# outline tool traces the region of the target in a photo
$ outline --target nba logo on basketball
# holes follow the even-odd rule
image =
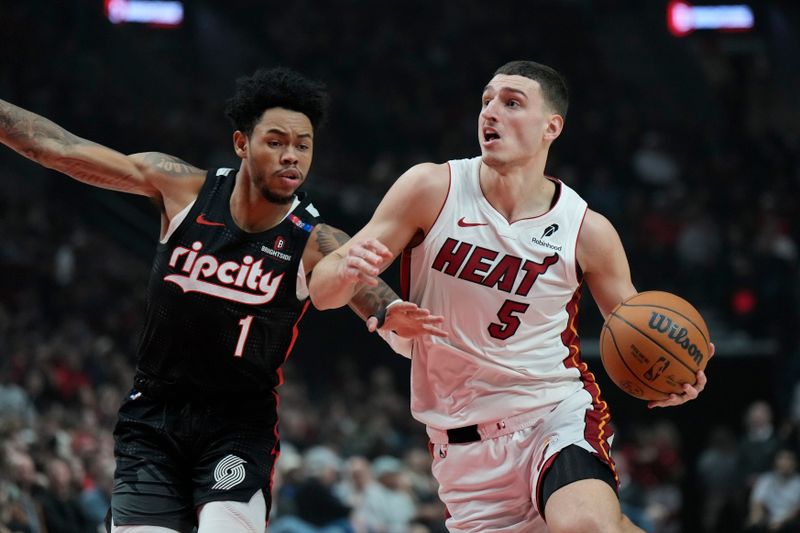
[[[273,249],[277,251],[278,251],[282,250],[285,246],[286,242],[283,236],[277,236],[274,242]]]
[[[650,381],[657,379],[666,369],[670,364],[666,357],[661,356],[646,372],[644,377]]]

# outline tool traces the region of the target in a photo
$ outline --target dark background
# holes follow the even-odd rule
[[[742,435],[744,410],[756,400],[766,400],[775,412],[775,427],[794,423],[793,396],[800,374],[798,341],[798,187],[800,6],[792,1],[753,3],[757,24],[752,32],[699,32],[677,39],[665,29],[665,2],[564,0],[533,2],[331,2],[187,1],[184,24],[174,29],[109,24],[99,1],[0,1],[0,97],[47,117],[79,135],[126,153],[156,150],[174,155],[202,168],[237,165],[223,108],[236,77],[262,66],[286,65],[325,82],[333,98],[329,122],[317,135],[314,163],[307,187],[327,221],[351,233],[361,227],[395,177],[415,163],[476,156],[476,124],[480,93],[496,67],[512,59],[534,59],[559,69],[571,84],[571,104],[564,133],[552,148],[547,172],[567,182],[613,222],[624,242],[638,290],[667,290],[684,296],[699,308],[709,324],[718,353],[708,366],[709,385],[699,400],[679,408],[654,411],[615,388],[604,375],[596,352],[602,318],[586,292],[580,329],[584,351],[613,411],[620,442],[634,442],[637,429],[668,420],[680,434],[679,453],[688,469],[677,481],[682,491],[681,523],[684,531],[697,531],[703,490],[692,468],[715,426],[722,425]],[[158,215],[146,200],[90,188],[38,167],[6,149],[0,151],[0,243],[1,365],[6,382],[28,383],[32,360],[58,365],[73,359],[89,376],[92,387],[113,379],[92,338],[101,335],[112,343],[121,376],[132,362],[144,286],[158,233]],[[291,362],[290,375],[297,375],[311,404],[363,393],[349,390],[349,373],[368,383],[376,367],[391,368],[399,394],[407,395],[408,362],[395,356],[347,310],[307,314]],[[41,357],[41,344],[59,346],[79,337],[72,347],[91,346],[92,355]],[[73,274],[59,279],[58,251],[73,258]],[[396,268],[385,276],[397,288]],[[64,399],[56,396],[40,412]]]

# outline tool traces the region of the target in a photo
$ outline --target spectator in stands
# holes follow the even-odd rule
[[[84,512],[77,495],[75,484],[69,466],[64,460],[57,458],[51,458],[47,464],[47,474],[48,486],[36,495],[41,504],[48,533],[97,533],[96,525],[91,522]]]
[[[744,479],[746,487],[751,488],[759,474],[768,471],[780,446],[780,442],[774,427],[772,409],[767,402],[759,400],[752,403],[747,409],[744,420],[744,427],[745,433],[738,445],[739,461],[739,470]]]
[[[776,454],[773,469],[758,476],[755,483],[750,499],[750,511],[747,521],[747,529],[748,533],[772,532],[777,533],[796,533],[800,528],[800,476],[797,472],[797,457],[792,450],[783,449]]]

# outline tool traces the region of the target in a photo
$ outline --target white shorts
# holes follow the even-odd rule
[[[477,429],[482,440],[463,444],[449,444],[447,432],[427,427],[433,454],[432,471],[440,486],[439,495],[449,514],[446,525],[451,533],[531,533],[546,532],[547,528],[541,516],[538,500],[543,476],[560,450],[574,444],[594,454],[614,468],[609,454],[612,435],[607,411],[594,410],[590,393],[580,390],[553,409],[544,409],[481,425]]]

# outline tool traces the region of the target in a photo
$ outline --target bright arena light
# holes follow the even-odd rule
[[[114,24],[125,23],[143,23],[166,27],[177,27],[182,23],[184,12],[183,2],[178,1],[143,0],[105,0],[105,8],[108,19]]]
[[[714,5],[694,6],[682,1],[673,1],[668,4],[667,11],[667,25],[670,32],[675,36],[682,37],[696,30],[747,31],[754,27],[754,15],[750,6],[745,4],[733,5]]]

